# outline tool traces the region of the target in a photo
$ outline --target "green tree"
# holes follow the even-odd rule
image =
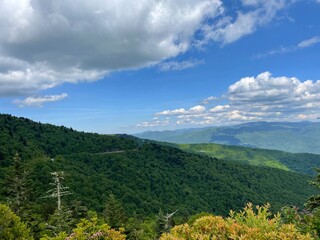
[[[105,208],[103,213],[106,223],[113,228],[118,229],[124,226],[127,221],[127,217],[124,209],[122,205],[116,197],[112,194],[110,194],[107,199],[106,201]]]
[[[9,240],[29,240],[33,239],[30,234],[30,230],[27,227],[20,219],[8,206],[1,204],[0,205],[0,239]]]
[[[173,223],[173,218],[172,220],[173,215],[179,210],[177,210],[169,214],[164,214],[161,209],[160,210],[157,216],[156,217],[156,221],[155,228],[156,236],[159,237],[163,233],[169,232],[172,227]]]
[[[308,198],[304,206],[307,208],[301,211],[296,207],[291,207],[287,206],[282,209],[282,218],[284,223],[292,223],[296,225],[299,230],[304,233],[309,233],[318,238],[320,237],[320,194],[314,195]],[[310,182],[313,186],[314,184],[320,190],[320,169],[316,169],[317,173],[318,173],[315,180]]]
[[[17,152],[13,158],[13,165],[10,170],[7,180],[7,188],[9,204],[10,208],[19,216],[23,219],[27,219],[27,212],[31,189],[30,191],[30,185],[28,181],[28,176],[27,178],[28,173],[26,169],[21,160],[20,156]]]
[[[306,208],[310,210],[314,210],[315,209],[320,208],[320,194],[316,195],[314,195],[309,198],[308,199],[305,205]],[[317,174],[316,179],[313,181],[311,181],[311,184],[315,186],[320,190],[320,168],[318,168],[317,170],[316,168]]]

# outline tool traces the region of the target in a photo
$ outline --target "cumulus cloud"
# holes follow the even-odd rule
[[[160,71],[180,71],[188,68],[192,68],[202,64],[205,62],[202,60],[197,60],[191,59],[193,60],[180,61],[182,62],[174,61],[164,62],[159,64],[159,66],[158,66]]]
[[[295,77],[291,77],[283,76],[273,77],[270,72],[264,72],[255,76],[242,78],[228,87],[223,99],[224,104],[215,104],[211,106],[207,104],[207,108],[201,105],[196,105],[188,110],[182,109],[168,110],[155,114],[160,118],[157,120],[161,121],[161,117],[171,115],[170,124],[181,125],[204,125],[215,124],[220,125],[238,123],[250,121],[285,121],[314,120],[319,118],[320,106],[320,80],[314,81],[310,80],[302,81]]]
[[[0,92],[0,96],[27,94],[56,86],[65,82],[91,81],[99,79],[110,71],[146,67],[175,56],[188,50],[192,43],[195,32],[199,30],[206,19],[218,16],[222,10],[222,4],[220,0],[192,0],[183,1],[153,0],[147,1],[103,0],[75,0],[40,1],[32,0],[3,0],[0,7]],[[192,63],[170,65],[170,69],[191,67]]]
[[[187,115],[198,114],[202,113],[206,111],[206,108],[204,106],[198,105],[193,107],[192,107],[188,110],[184,110],[186,109],[182,108],[171,110],[167,110],[160,112],[155,113],[155,116],[162,116],[179,115]]]
[[[289,0],[243,0],[242,4],[249,7],[239,11],[236,18],[227,15],[222,0],[179,0],[175,1],[163,0],[134,1],[116,0],[64,0],[48,1],[26,0],[2,0],[0,7],[0,96],[29,96],[39,91],[57,86],[66,82],[75,83],[82,81],[94,81],[100,79],[110,72],[128,69],[136,69],[159,64],[161,71],[180,70],[201,64],[202,60],[192,60],[177,62],[168,60],[188,51],[195,46],[201,46],[211,41],[227,44],[255,31],[259,27],[264,25],[273,20],[277,12],[286,6]]]
[[[211,101],[218,100],[218,98],[214,96],[210,96],[208,97],[204,99],[203,99],[201,103],[205,105],[209,104]]]
[[[231,107],[229,106],[231,105],[218,105],[214,107],[209,110],[209,112],[213,112],[211,113],[218,112],[222,112]]]
[[[253,32],[259,27],[263,26],[273,20],[279,10],[283,9],[292,1],[286,0],[243,0],[242,3],[245,6],[254,6],[253,10],[245,11],[239,11],[235,19],[229,16],[225,16],[224,18],[220,19],[218,23],[214,25],[208,25],[203,27],[205,34],[205,38],[199,43],[200,47],[201,45],[213,40],[214,41],[220,42],[224,45],[235,41]]]
[[[68,96],[66,93],[64,93],[60,95],[52,95],[33,97],[28,97],[22,100],[15,100],[14,103],[18,105],[18,106],[22,108],[27,107],[42,107],[44,103],[60,101]]]

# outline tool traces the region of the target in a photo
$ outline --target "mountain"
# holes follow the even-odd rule
[[[223,145],[211,143],[207,143],[205,144],[181,144],[173,145],[185,151],[191,152],[218,158],[257,166],[262,166],[276,168],[288,171],[292,171],[304,174],[315,175],[316,173],[314,169],[320,167],[320,155],[313,154],[307,153],[290,153],[282,151],[276,150],[271,150],[255,148],[235,146]]]
[[[320,154],[320,122],[253,122],[231,126],[201,128],[170,131],[152,131],[136,134],[134,135],[140,138],[175,143],[187,143],[191,144],[196,143],[214,143],[231,145],[255,147],[258,148],[279,150],[288,152],[299,153],[309,153]]]
[[[49,172],[64,171],[66,175],[63,183],[73,194],[62,200],[76,199],[89,208],[101,213],[108,195],[112,192],[124,206],[128,215],[153,216],[161,209],[167,212],[179,209],[179,216],[186,216],[203,211],[226,215],[230,209],[239,210],[249,201],[255,204],[271,203],[275,210],[279,210],[283,205],[302,205],[307,197],[317,192],[308,183],[312,178],[302,174],[264,167],[252,166],[186,152],[170,146],[166,146],[125,135],[101,135],[90,133],[77,132],[69,128],[37,123],[25,118],[18,118],[7,115],[0,115],[0,201],[6,202],[6,180],[15,152],[19,153],[28,170],[34,194],[30,195],[30,202],[37,207],[38,213],[45,216],[53,211],[54,201],[43,198],[51,187],[52,178]]]

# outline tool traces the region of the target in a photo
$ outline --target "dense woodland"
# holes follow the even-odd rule
[[[315,168],[319,167],[320,163],[320,155],[316,154],[304,153],[291,153],[275,150],[270,150],[255,148],[235,146],[224,145],[209,143],[205,144],[185,144],[173,145],[185,151],[201,154],[226,160],[234,161],[248,164],[258,166],[262,166],[276,168],[288,171],[292,171],[304,174],[312,175],[316,174]]]
[[[128,239],[157,239],[161,233],[167,231],[173,226],[195,219],[197,214],[204,213],[227,216],[230,210],[239,211],[249,202],[262,205],[268,202],[271,204],[271,212],[279,211],[285,206],[297,206],[302,207],[308,197],[317,195],[317,189],[310,185],[311,176],[283,170],[237,163],[183,151],[171,146],[167,146],[125,135],[102,135],[79,132],[69,128],[37,123],[24,118],[18,118],[7,115],[0,115],[0,202],[10,206],[1,205],[0,210],[9,214],[18,215],[29,230],[22,231],[36,239],[47,236],[48,238],[66,230],[65,234],[60,236],[62,240],[71,233],[73,228],[83,219],[77,231],[89,228],[95,233],[101,231],[116,236],[108,239],[122,239],[125,234]],[[53,173],[57,174],[62,188],[61,209],[57,205],[57,199],[54,194],[58,185]],[[287,220],[290,224],[299,213],[295,209],[288,208]],[[111,227],[123,232],[112,231]],[[317,209],[316,205],[311,209]]]

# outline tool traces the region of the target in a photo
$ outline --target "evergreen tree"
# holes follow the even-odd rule
[[[8,199],[10,208],[19,216],[23,219],[26,219],[28,214],[27,212],[31,189],[30,191],[30,184],[28,180],[28,172],[23,164],[19,154],[17,152],[13,158],[13,166],[12,166],[7,179],[7,183],[8,189],[7,188],[8,195]]]
[[[155,231],[158,239],[163,233],[169,232],[172,227],[173,223],[172,217],[178,210],[175,211],[169,214],[165,214],[160,210],[157,216]]]
[[[103,212],[106,223],[113,228],[118,229],[122,227],[123,227],[127,220],[127,218],[123,207],[121,203],[116,198],[113,194],[110,194],[107,199],[106,202],[104,212]]]

